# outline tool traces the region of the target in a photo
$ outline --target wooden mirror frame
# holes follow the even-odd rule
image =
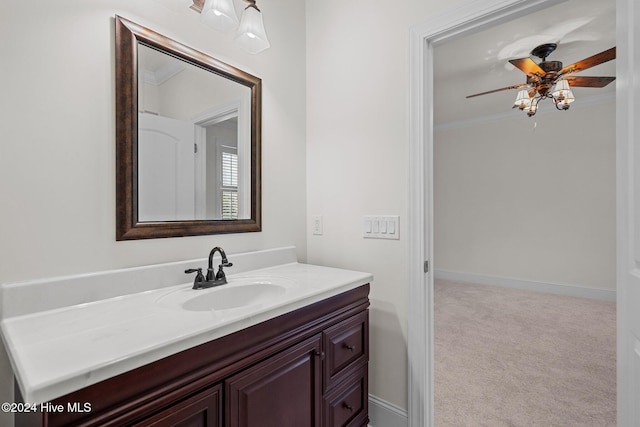
[[[116,15],[115,24],[116,163],[116,240],[144,239],[261,231],[261,104],[262,84],[261,79]],[[157,50],[250,88],[251,92],[251,139],[250,218],[233,220],[202,220],[138,222],[138,168],[138,84],[137,47],[139,42]]]

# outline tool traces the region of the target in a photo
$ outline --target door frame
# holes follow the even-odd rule
[[[246,118],[251,117],[251,101],[250,94],[246,94],[239,98],[207,110],[191,117],[191,121],[196,125],[196,142],[198,146],[198,151],[196,165],[196,190],[198,202],[196,206],[196,211],[199,215],[198,219],[205,219],[207,189],[206,184],[206,158],[207,154],[206,133],[206,127],[236,117],[238,121],[237,146],[237,152],[239,160],[238,191],[239,218],[249,218],[251,202],[251,121]],[[216,196],[220,193],[219,188],[215,188]]]
[[[408,250],[409,284],[408,329],[408,426],[413,427],[430,427],[434,425],[433,409],[434,399],[433,298],[433,264],[434,260],[433,229],[433,47],[448,40],[566,1],[566,0],[468,0],[441,14],[415,25],[410,32],[409,119],[409,163]],[[628,189],[634,168],[632,164],[622,165],[629,159],[635,134],[633,117],[635,98],[632,92],[640,83],[632,81],[634,65],[639,63],[640,52],[634,54],[633,16],[639,12],[634,10],[633,0],[616,0],[617,65],[616,102],[617,199],[616,206],[618,223],[617,234],[617,267],[618,335],[627,330],[627,310],[622,307],[627,285],[626,281],[630,220],[627,214],[632,198]],[[619,339],[618,346],[618,425],[630,425],[622,421],[631,420],[631,394],[632,382],[629,378],[629,345]]]

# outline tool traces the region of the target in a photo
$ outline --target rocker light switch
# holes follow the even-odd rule
[[[396,240],[399,239],[399,216],[395,215],[368,215],[363,217],[363,238],[392,239]]]

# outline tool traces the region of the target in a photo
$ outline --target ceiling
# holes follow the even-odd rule
[[[511,114],[527,118],[525,113],[511,108],[518,90],[509,90],[466,99],[468,95],[526,82],[526,77],[524,73],[510,64],[507,60],[530,56],[530,50],[543,43],[559,43],[557,48],[547,59],[561,61],[565,66],[615,46],[615,0],[570,0],[543,10],[448,42],[434,48],[434,121],[436,125],[472,119],[492,114]],[[579,76],[615,76],[615,59],[578,73]],[[583,98],[615,91],[615,81],[604,88],[573,88],[576,99],[574,106]],[[548,99],[540,103],[540,112],[554,106]],[[540,58],[532,57],[538,63]]]

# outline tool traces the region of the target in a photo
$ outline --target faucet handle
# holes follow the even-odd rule
[[[223,270],[223,267],[230,267],[234,264],[227,261],[221,261],[223,262],[219,265],[218,270],[215,276],[215,280],[219,280],[224,282],[222,283],[227,283],[226,280],[226,276]]]
[[[197,288],[199,283],[202,283],[206,281],[204,276],[202,272],[202,268],[198,268],[196,269],[189,269],[185,270],[185,274],[190,274],[196,272],[197,272],[197,274],[194,280],[194,284],[193,288],[195,289]]]

